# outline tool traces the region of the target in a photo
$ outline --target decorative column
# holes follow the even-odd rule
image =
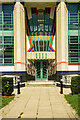
[[[25,71],[26,70],[25,61],[26,63],[25,58],[26,58],[25,53],[26,50],[25,45],[25,12],[24,7],[20,2],[16,2],[15,6],[14,7],[14,71]]]
[[[67,7],[65,3],[66,2],[60,2],[57,7],[56,14],[56,71],[62,72],[63,71],[68,71],[68,12]]]

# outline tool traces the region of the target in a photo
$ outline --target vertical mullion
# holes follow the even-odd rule
[[[79,62],[79,30],[78,32],[78,64]]]
[[[38,40],[38,10],[37,12],[37,42]],[[37,49],[37,51],[38,51],[38,50]]]
[[[32,23],[33,27],[32,25],[33,29],[32,27],[33,31],[33,37],[34,35],[35,36],[35,35],[34,28],[33,17],[33,13],[32,15]],[[31,30],[31,39],[32,38],[32,32]],[[35,43],[35,50],[36,48],[36,41]],[[33,43],[32,39],[31,40],[32,41],[32,45]],[[35,38],[36,37],[34,37],[34,39],[35,41]]]
[[[48,24],[49,22],[48,27],[48,33],[49,31],[50,22],[50,18],[49,16],[49,20]]]
[[[4,35],[2,36],[3,42],[3,65],[4,63]]]
[[[79,52],[79,6],[78,9],[78,63],[80,63]]]
[[[11,20],[10,18],[11,22],[10,27],[12,27],[12,11],[11,14]],[[12,65],[13,63],[13,52],[11,53],[12,57],[11,55]],[[11,37],[11,46],[12,44],[12,35]]]
[[[14,32],[14,28],[13,30],[14,26],[13,15],[13,10],[12,12],[12,29]]]
[[[70,52],[69,48],[70,44],[69,45],[70,41],[70,37],[68,33],[68,61],[70,64],[69,57]],[[68,31],[69,31],[69,30],[68,29]]]
[[[78,26],[79,24],[79,10],[77,14],[78,20]]]
[[[49,32],[50,22],[50,16],[49,15],[49,20],[48,31],[48,35],[50,31]],[[48,41],[47,39],[47,48],[49,48]],[[48,14],[50,15],[50,13]],[[51,31],[53,32],[53,30]],[[50,34],[51,34],[51,33],[50,32]],[[53,34],[54,33],[52,33],[52,34]],[[50,37],[51,39],[51,36]],[[50,41],[50,40],[49,39],[49,41]]]
[[[35,38],[35,48],[37,52],[36,40]],[[38,24],[37,26],[37,32],[38,34]],[[36,17],[39,15],[36,13],[38,15]],[[37,20],[38,22],[38,19]],[[38,36],[39,35],[37,35],[37,36]]]
[[[48,27],[48,34],[47,32],[48,35],[46,36],[50,35],[50,36],[49,39],[50,37],[49,43],[51,39],[51,32],[49,35],[50,29],[49,31],[50,23],[50,12],[49,14],[49,20],[48,24],[49,22]],[[48,38],[47,41],[47,46],[46,44],[47,48],[47,52],[49,47],[48,42]]]
[[[10,27],[12,27],[12,11],[11,14],[11,22]]]
[[[14,56],[14,47],[13,42],[12,44],[13,48],[12,53],[12,64],[14,64],[13,60]],[[11,36],[11,42],[12,42],[13,36]]]
[[[49,21],[48,24],[49,22],[48,26],[48,30],[47,35],[48,33],[47,37],[49,34],[49,29],[50,23],[50,19],[49,17]],[[47,38],[46,47],[46,51],[48,51],[48,48],[47,50],[48,46],[48,40]],[[50,41],[50,40],[49,39],[49,41]]]
[[[69,36],[69,63],[71,63],[70,54],[71,54],[70,51],[70,41],[71,43],[70,38],[70,34]]]
[[[33,23],[33,16],[32,16],[33,31],[34,31],[34,23]],[[33,45],[33,40],[32,40],[32,31],[31,31],[31,40]],[[33,32],[34,33],[34,32]],[[34,35],[34,34],[33,35]]]
[[[70,57],[69,59],[70,49],[69,51],[70,41],[69,30],[70,18],[70,14],[68,10],[68,61],[70,64]]]
[[[78,19],[78,65],[79,63],[79,4],[78,7],[78,11],[77,15]]]
[[[39,38],[38,41],[38,51],[40,51],[40,42],[39,44],[40,40]]]
[[[35,81],[36,79],[36,60],[35,62]]]
[[[69,14],[69,25],[70,23],[70,12]]]
[[[11,53],[12,57],[11,55],[12,63],[13,65],[13,49]],[[12,35],[11,38],[11,44],[13,47],[12,40]]]
[[[38,38],[37,36],[38,40],[38,51],[40,51],[40,42],[39,44],[40,39],[39,35],[40,35],[38,30]],[[38,26],[38,22],[37,20],[37,24]],[[38,15],[36,16],[38,17]],[[38,19],[39,18],[37,18],[37,19]]]
[[[79,60],[80,62],[79,57],[79,6],[78,8],[78,14],[77,12],[78,16],[77,14],[78,18],[78,65],[80,63]]]
[[[14,64],[14,36],[12,36],[12,40],[13,50],[12,49],[13,53],[13,63],[11,64]],[[13,14],[13,10],[12,13],[12,28],[14,34],[14,27]]]
[[[3,47],[3,65],[4,63],[4,41],[3,28],[4,21],[3,16],[4,18],[3,9],[3,5],[2,7],[2,41],[3,45],[2,43]]]
[[[38,40],[38,10],[37,12],[37,42]],[[39,46],[38,45],[38,49],[37,52],[39,50]]]
[[[45,10],[44,12],[44,29],[43,33],[44,39],[45,37]],[[45,39],[44,40],[43,38],[43,52],[44,50],[44,43]]]
[[[48,36],[50,31],[49,31],[49,27],[50,27],[50,16],[49,15]],[[47,39],[47,48],[49,48],[49,45],[48,45],[48,39]],[[49,40],[50,43],[50,40]],[[48,49],[47,49],[48,52]],[[50,37],[51,38],[51,36]],[[52,32],[53,32],[53,31]],[[50,33],[51,34],[51,33]],[[53,33],[52,33],[53,34]]]
[[[43,62],[42,64],[43,61],[42,61],[40,62],[41,66],[41,69],[40,67],[41,71],[41,81],[43,77],[43,73],[42,75],[43,71],[43,67],[42,66]]]
[[[35,44],[34,42],[35,46],[35,51],[37,51],[36,43],[35,34],[34,32],[34,40]]]
[[[47,81],[48,79],[48,60],[46,61],[47,65]]]
[[[46,52],[47,50],[47,44],[48,46],[47,41],[49,40],[46,40]]]
[[[68,38],[68,56],[69,57],[68,59],[70,64],[70,56],[69,58],[70,53],[70,35]],[[69,35],[69,34],[68,33],[68,35]]]
[[[79,51],[80,49],[80,30],[79,31],[78,33],[79,33],[78,35],[79,39]],[[79,8],[78,6],[79,10],[79,12],[78,12],[80,18],[80,6],[79,4]],[[80,19],[79,17],[79,30],[80,29]],[[80,55],[79,56],[79,65],[80,63]],[[80,53],[80,51],[79,52]]]
[[[12,45],[13,45],[13,64],[14,64],[14,36],[12,36]],[[14,33],[14,20],[13,20],[13,11],[12,11],[12,30],[13,30],[13,33]],[[14,34],[13,34],[14,35]]]
[[[48,47],[47,48],[48,45],[48,37],[49,33],[47,31],[47,36],[46,47],[46,51],[48,51],[48,48],[47,50]]]
[[[35,37],[34,38],[35,42],[34,40],[35,44],[34,42],[35,46],[35,53],[37,51],[36,42]],[[35,35],[35,33],[33,34]]]

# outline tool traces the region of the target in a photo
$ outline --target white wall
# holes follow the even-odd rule
[[[68,65],[68,71],[80,71],[80,65]]]
[[[10,71],[8,72],[14,71],[14,66],[0,66],[0,72],[4,72],[7,71],[5,72]]]

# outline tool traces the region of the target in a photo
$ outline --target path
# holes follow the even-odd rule
[[[2,114],[3,118],[51,118],[55,120],[55,118],[67,118],[71,120],[70,118],[75,118],[75,111],[71,108],[69,104],[68,105],[65,99],[64,100],[64,95],[61,95],[59,92],[59,88],[54,86],[55,87],[25,87],[21,89],[21,93],[20,95],[16,95],[15,99],[8,105],[2,109]],[[69,89],[68,92],[70,91]]]

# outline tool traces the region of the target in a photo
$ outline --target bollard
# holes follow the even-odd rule
[[[20,81],[18,81],[18,94],[20,94]]]
[[[64,82],[60,81],[61,85],[61,89],[60,93],[63,94],[63,83]]]

